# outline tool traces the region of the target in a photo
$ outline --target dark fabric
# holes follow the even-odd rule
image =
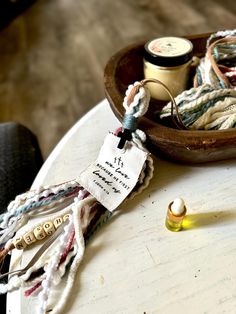
[[[36,137],[25,127],[19,124],[10,122],[11,123],[4,123],[0,124],[0,212],[2,212],[6,209],[9,202],[14,199],[16,195],[24,192],[29,189],[36,175],[42,164],[42,157]]]
[[[9,122],[11,123],[4,123],[0,124],[0,211],[1,213],[5,211],[10,201],[14,199],[17,195],[27,191],[30,187],[43,162],[41,153],[36,136],[29,130],[20,124]],[[0,313],[6,313],[6,295],[0,295],[0,302],[1,308]],[[1,272],[3,273],[8,271],[9,257],[8,257]]]
[[[36,1],[34,0],[14,0],[16,1],[10,0],[0,0],[0,28],[4,27],[11,22],[11,20],[21,13],[34,2]]]

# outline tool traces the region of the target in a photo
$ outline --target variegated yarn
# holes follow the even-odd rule
[[[216,129],[220,130],[225,129],[232,128],[236,126],[236,90],[232,89],[215,89],[209,85],[202,85],[197,88],[193,88],[182,93],[175,98],[178,107],[179,113],[185,126],[191,129],[202,129],[209,130]],[[171,115],[171,104],[167,104],[163,109],[160,115],[162,119]]]
[[[125,123],[123,121],[123,128],[130,127],[132,131],[132,142],[140,149],[147,151],[144,145],[146,138],[146,134],[141,130],[136,128],[132,129],[129,122],[127,123],[127,117],[133,117],[137,119],[142,116],[147,112],[149,104],[150,98],[150,93],[148,89],[143,85],[139,82],[135,82],[134,84],[129,85],[124,99],[123,106],[125,109],[125,115],[124,119]],[[140,174],[139,181],[135,188],[132,192],[128,197],[130,199],[140,193],[148,186],[150,181],[153,176],[153,170],[154,172],[152,156],[148,155],[145,166]]]
[[[201,59],[200,63],[196,70],[196,74],[194,80],[194,87],[182,93],[175,98],[179,113],[184,124],[188,129],[221,130],[236,127],[236,30],[218,32],[210,36],[207,42],[207,51],[205,57]],[[171,115],[171,105],[169,102],[163,109],[160,115],[161,119]]]
[[[38,302],[37,314],[43,314],[50,310],[50,313],[55,314],[64,313],[64,307],[70,295],[78,268],[83,257],[85,248],[85,240],[87,241],[101,225],[108,221],[112,214],[104,209],[99,209],[95,206],[98,204],[97,200],[84,189],[75,179],[58,185],[43,187],[25,193],[16,197],[14,201],[10,203],[6,213],[0,216],[0,260],[4,260],[4,256],[14,249],[14,244],[17,240],[24,241],[26,234],[30,234],[35,232],[35,228],[43,226],[48,222],[52,222],[60,216],[69,215],[69,222],[64,221],[65,225],[62,224],[54,233],[55,238],[51,235],[47,234],[48,238],[40,247],[29,263],[26,267],[12,274],[8,283],[0,283],[0,293],[5,293],[21,287],[26,287],[25,296],[29,296],[33,294],[37,294]],[[148,91],[139,82],[129,86],[124,102],[124,106],[126,110],[126,123],[122,128],[129,128],[131,136],[130,140],[140,149],[145,150],[144,144],[146,137],[144,133],[136,128],[137,120],[140,116],[144,115],[148,108],[150,96]],[[142,170],[135,188],[131,193],[128,198],[132,198],[148,186],[149,182],[153,175],[153,162],[151,156],[149,155]],[[51,308],[51,293],[52,287],[59,284],[63,276],[66,276],[66,285],[58,299],[59,301]],[[134,87],[136,89],[131,102],[127,102],[127,98]],[[37,222],[34,223],[30,220],[37,217]]]

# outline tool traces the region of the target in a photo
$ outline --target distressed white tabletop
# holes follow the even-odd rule
[[[235,185],[236,171],[236,160],[218,162],[193,166],[176,164],[155,158],[155,175],[151,184],[145,192],[122,206],[122,213],[109,221],[94,237],[87,247],[82,265],[79,269],[74,287],[66,309],[63,313],[76,314],[113,314],[189,313],[236,313],[236,189]],[[113,115],[107,102],[103,101],[86,115],[70,130],[53,151],[37,176],[33,186],[53,184],[71,179],[95,158],[108,130],[112,131],[120,124]],[[180,232],[171,232],[165,228],[165,219],[168,204],[176,197],[181,197],[185,200],[188,211],[186,229]],[[8,294],[8,314],[23,314],[36,313],[34,307],[37,303],[37,297],[25,298],[22,291]],[[19,264],[24,265],[33,253],[29,250],[19,258]],[[14,253],[12,261],[16,260],[18,254]],[[64,289],[61,285],[58,289]]]

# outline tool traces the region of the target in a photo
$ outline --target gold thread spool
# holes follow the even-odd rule
[[[184,204],[184,209],[182,213],[179,215],[173,214],[171,207],[174,202],[173,200],[168,206],[167,214],[166,219],[166,220],[165,224],[167,228],[171,231],[172,231],[176,232],[181,230],[182,228],[182,223],[187,211],[186,207]]]

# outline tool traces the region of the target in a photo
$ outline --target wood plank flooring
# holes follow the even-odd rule
[[[224,29],[232,29],[236,27],[236,0],[181,0],[177,1],[167,0],[65,0],[38,0],[27,10],[10,23],[6,28],[0,31],[0,122],[7,121],[17,121],[27,126],[37,135],[43,154],[45,158],[65,133],[76,121],[99,101],[104,98],[103,83],[103,69],[108,60],[116,51],[133,42],[153,37],[168,35],[175,35],[179,36],[188,34],[209,32]]]

